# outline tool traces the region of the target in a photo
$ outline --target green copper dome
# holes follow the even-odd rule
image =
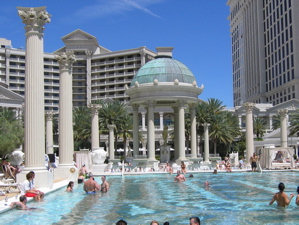
[[[192,72],[182,63],[178,61],[171,58],[158,58],[148,62],[142,67],[139,70],[132,80],[131,86],[133,86],[137,80],[139,84],[152,83],[156,78],[160,84],[161,81],[162,82],[173,82],[177,79],[179,82],[192,84],[195,80],[195,78]]]

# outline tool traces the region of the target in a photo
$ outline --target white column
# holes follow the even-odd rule
[[[148,105],[147,109],[148,119],[147,134],[148,158],[150,160],[156,160],[155,157],[155,135],[154,118],[154,107],[152,102],[149,102]]]
[[[252,112],[255,105],[256,104],[248,102],[243,105],[245,107],[246,111],[246,160],[249,164],[250,158],[254,152],[254,146],[253,129],[253,116]]]
[[[269,129],[272,130],[273,128],[273,115],[270,114],[269,117]]]
[[[59,105],[59,166],[72,166],[73,164],[74,143],[73,138],[73,123],[72,119],[73,115],[72,110],[73,105],[72,104],[72,65],[75,60],[75,57],[72,52],[63,52],[56,56],[56,60],[58,61],[60,70],[60,82]]]
[[[110,160],[114,160],[114,154],[115,150],[114,145],[114,131],[115,125],[108,125],[109,133],[109,158]]]
[[[25,25],[26,35],[26,60],[25,67],[26,65],[25,74],[25,123],[25,169],[32,170],[29,168],[34,168],[34,170],[41,169],[45,169],[45,129],[44,96],[44,89],[43,46],[43,37],[44,25],[50,22],[50,15],[46,12],[45,7],[28,8],[22,7],[17,7],[19,16],[21,17],[22,21]]]
[[[174,113],[174,141],[175,155],[174,153],[175,157],[175,159],[176,161],[179,157],[179,142],[178,140],[179,134],[178,135],[179,125],[178,120],[179,122],[178,113],[178,109],[177,107],[173,107]]]
[[[241,130],[242,126],[242,115],[240,115],[238,116],[239,122],[239,127]]]
[[[89,106],[91,110],[91,117],[92,115],[91,121],[92,125],[91,136],[91,142],[92,150],[100,149],[99,148],[99,127],[98,110],[99,110],[101,106],[96,104],[91,104]]]
[[[142,130],[145,131],[146,130],[145,125],[145,115],[146,113],[145,112],[141,112],[142,118]]]
[[[196,121],[195,106],[193,105],[190,106],[191,118],[191,158],[197,158],[196,141]]]
[[[278,110],[278,112],[280,116],[281,133],[281,147],[288,147],[287,138],[288,138],[287,129],[288,124],[287,120],[288,110],[286,109],[281,109],[283,110]]]
[[[138,105],[134,105],[132,106],[133,110],[133,146],[134,158],[138,158],[137,157],[139,153],[139,140],[138,136],[139,132],[138,115],[138,107],[139,109]]]
[[[209,128],[210,124],[206,123],[204,123],[204,160],[205,162],[209,162]]]
[[[86,89],[87,95],[87,105],[90,105],[91,103],[91,59],[93,52],[88,50],[85,51],[86,57],[86,75],[87,91]]]
[[[163,130],[164,129],[164,125],[163,122],[164,124],[163,119],[163,115],[164,113],[163,112],[159,112],[160,118],[160,130]]]
[[[47,112],[46,115],[46,153],[49,154],[53,154],[53,112]]]
[[[183,103],[179,103],[181,104],[178,107],[178,120],[179,118],[178,125],[178,136],[179,144],[178,142],[179,148],[179,161],[186,160],[185,153],[185,122],[184,107]]]

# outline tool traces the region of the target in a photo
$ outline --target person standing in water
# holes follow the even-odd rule
[[[277,206],[284,207],[288,206],[289,205],[291,201],[294,196],[293,194],[290,194],[290,200],[287,195],[284,191],[285,187],[284,183],[279,183],[278,188],[279,190],[280,191],[275,194],[274,195],[272,199],[269,204],[270,205],[272,205],[275,201],[277,202]]]

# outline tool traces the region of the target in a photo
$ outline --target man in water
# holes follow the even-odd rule
[[[200,225],[200,221],[199,217],[191,217],[190,220],[190,225]]]
[[[184,182],[186,180],[184,175],[182,174],[181,173],[179,169],[177,172],[177,174],[174,180],[177,182]]]
[[[107,192],[109,190],[110,186],[106,179],[106,176],[102,176],[101,179],[102,180],[101,189],[102,192]]]
[[[293,194],[290,194],[290,200],[288,197],[284,192],[285,187],[284,183],[279,183],[278,188],[279,190],[280,191],[275,194],[274,195],[272,199],[269,204],[270,205],[271,205],[276,201],[278,206],[283,207],[285,207],[289,205],[291,201],[294,196]]]
[[[26,196],[22,195],[21,197],[20,195],[19,202],[12,202],[10,205],[10,207],[14,208],[15,207],[20,210],[27,210],[29,209],[26,204],[27,203],[27,199]]]
[[[252,172],[255,172],[257,168],[258,155],[257,157],[256,153],[253,153],[253,155],[250,159],[252,170]]]
[[[88,180],[84,182],[84,186],[83,187],[84,191],[88,194],[93,194],[100,190],[100,185],[95,181],[92,173],[89,173],[89,178]]]

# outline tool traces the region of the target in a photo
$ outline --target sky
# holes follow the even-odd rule
[[[195,75],[198,85],[204,84],[204,92],[198,97],[201,99],[216,98],[222,101],[224,105],[229,107],[233,106],[232,79],[231,46],[230,30],[228,17],[230,8],[226,5],[227,0],[101,0],[2,0],[0,10],[0,38],[10,39],[14,48],[25,48],[25,38],[24,25],[17,13],[17,6],[29,7],[46,6],[48,12],[52,15],[50,23],[45,26],[44,39],[44,52],[52,52],[63,46],[62,37],[76,29],[80,29],[96,37],[100,45],[113,51],[135,48],[145,46],[153,51],[157,47],[174,47],[173,57],[186,65]]]

